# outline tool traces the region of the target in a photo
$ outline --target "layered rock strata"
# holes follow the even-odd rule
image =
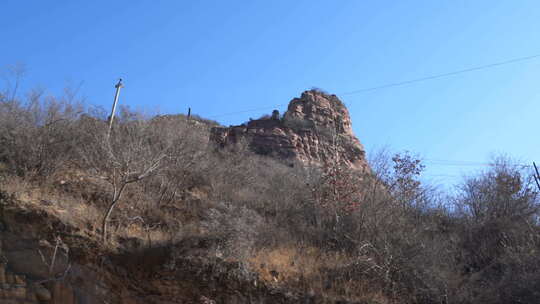
[[[275,110],[273,115],[250,121],[241,125],[226,127],[217,127],[212,129],[211,139],[222,147],[244,141],[257,153],[274,156],[292,163],[297,162],[313,165],[323,165],[331,161],[339,161],[354,169],[367,170],[368,166],[365,157],[365,151],[362,145],[353,133],[351,119],[347,109],[337,96],[328,94],[315,90],[303,92],[300,98],[295,98],[289,103],[288,108],[282,117]]]

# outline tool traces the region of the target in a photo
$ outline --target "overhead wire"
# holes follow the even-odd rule
[[[540,54],[536,54],[530,56],[520,57],[507,60],[484,65],[477,66],[445,73],[437,74],[404,81],[391,83],[373,87],[365,88],[339,94],[342,96],[346,96],[365,92],[405,85],[411,84],[413,83],[426,81],[470,72],[475,71],[487,69],[500,66],[533,59],[540,57]]]
[[[447,166],[468,167],[491,167],[495,165],[496,164],[485,162],[474,161],[456,160],[431,159],[427,158],[428,159],[424,159],[425,163],[432,165],[439,166]],[[516,166],[525,168],[526,167],[532,167],[531,165],[523,164],[515,164]]]
[[[256,108],[245,110],[234,112],[232,112],[221,114],[209,116],[207,117],[212,118],[216,118],[220,117],[233,115],[238,114],[247,113],[262,110],[274,109],[277,107],[284,106],[288,104],[279,104],[277,105],[264,107]]]
[[[490,163],[471,161],[450,160],[432,159],[424,159],[425,163],[432,164],[430,165],[449,166],[491,166],[491,164]]]
[[[540,54],[535,54],[529,56],[519,57],[492,63],[444,73],[436,74],[418,78],[397,82],[389,83],[373,87],[364,88],[338,94],[341,96],[348,96],[371,91],[386,89],[399,86],[403,86],[415,83],[427,81],[476,71],[488,69],[496,67],[535,59],[540,58]],[[493,164],[483,162],[473,161],[447,160],[441,159],[423,159],[428,164],[438,166],[474,167],[486,167],[493,166]],[[209,116],[209,118],[215,118],[264,110],[277,108],[288,104],[277,104],[277,105],[261,107],[238,111],[220,114]],[[532,166],[524,164],[519,164],[517,165],[523,168],[532,167]]]
[[[338,94],[340,96],[348,96],[366,92],[379,90],[408,85],[410,84],[448,77],[465,73],[488,69],[501,66],[535,59],[540,58],[540,54],[535,54],[533,55],[513,58],[506,60],[483,65],[476,66],[454,71],[430,75],[418,78],[402,81],[389,83],[377,86],[364,88],[359,89]],[[272,109],[286,105],[287,104],[276,104],[278,105],[268,106],[250,109],[208,116],[210,118],[215,118],[263,110]]]

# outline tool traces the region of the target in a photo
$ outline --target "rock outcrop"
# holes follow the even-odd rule
[[[300,98],[294,98],[289,104],[286,112],[281,118],[276,111],[270,116],[248,122],[242,125],[226,127],[217,127],[212,129],[212,140],[222,146],[245,141],[256,153],[275,156],[292,163],[298,161],[305,164],[316,165],[321,165],[336,159],[354,169],[364,170],[368,168],[365,156],[365,151],[362,145],[353,133],[349,111],[336,95],[330,95],[316,90],[304,91]]]

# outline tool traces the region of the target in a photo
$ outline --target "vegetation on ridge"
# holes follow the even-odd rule
[[[343,166],[333,157],[324,168],[290,167],[274,159],[256,155],[241,144],[225,149],[219,149],[209,142],[209,123],[180,116],[149,118],[123,107],[109,136],[105,112],[89,108],[69,94],[56,98],[33,92],[25,101],[6,93],[0,95],[0,189],[28,199],[49,200],[50,205],[35,205],[46,210],[62,207],[68,211],[62,219],[83,229],[92,237],[104,240],[104,246],[123,252],[132,252],[139,248],[170,247],[192,240],[205,240],[205,257],[238,262],[246,271],[255,273],[265,284],[279,286],[301,293],[323,295],[328,298],[371,303],[534,303],[539,301],[540,255],[539,196],[530,174],[506,159],[496,159],[490,169],[475,176],[466,177],[454,193],[440,193],[419,181],[423,166],[420,160],[407,153],[390,156],[386,152],[370,156],[372,172],[362,175]]]

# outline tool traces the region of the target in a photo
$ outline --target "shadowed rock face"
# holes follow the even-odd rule
[[[246,124],[224,128],[212,128],[212,140],[223,146],[236,143],[240,141],[246,141],[253,150],[258,153],[278,157],[292,163],[298,161],[305,164],[316,165],[323,165],[331,159],[339,158],[339,160],[352,168],[363,170],[367,170],[367,163],[365,159],[365,151],[358,139],[354,136],[349,112],[342,102],[334,95],[330,95],[314,90],[302,92],[301,98],[294,98],[289,104],[288,109],[281,119],[277,119],[274,114],[268,119],[251,120]]]

